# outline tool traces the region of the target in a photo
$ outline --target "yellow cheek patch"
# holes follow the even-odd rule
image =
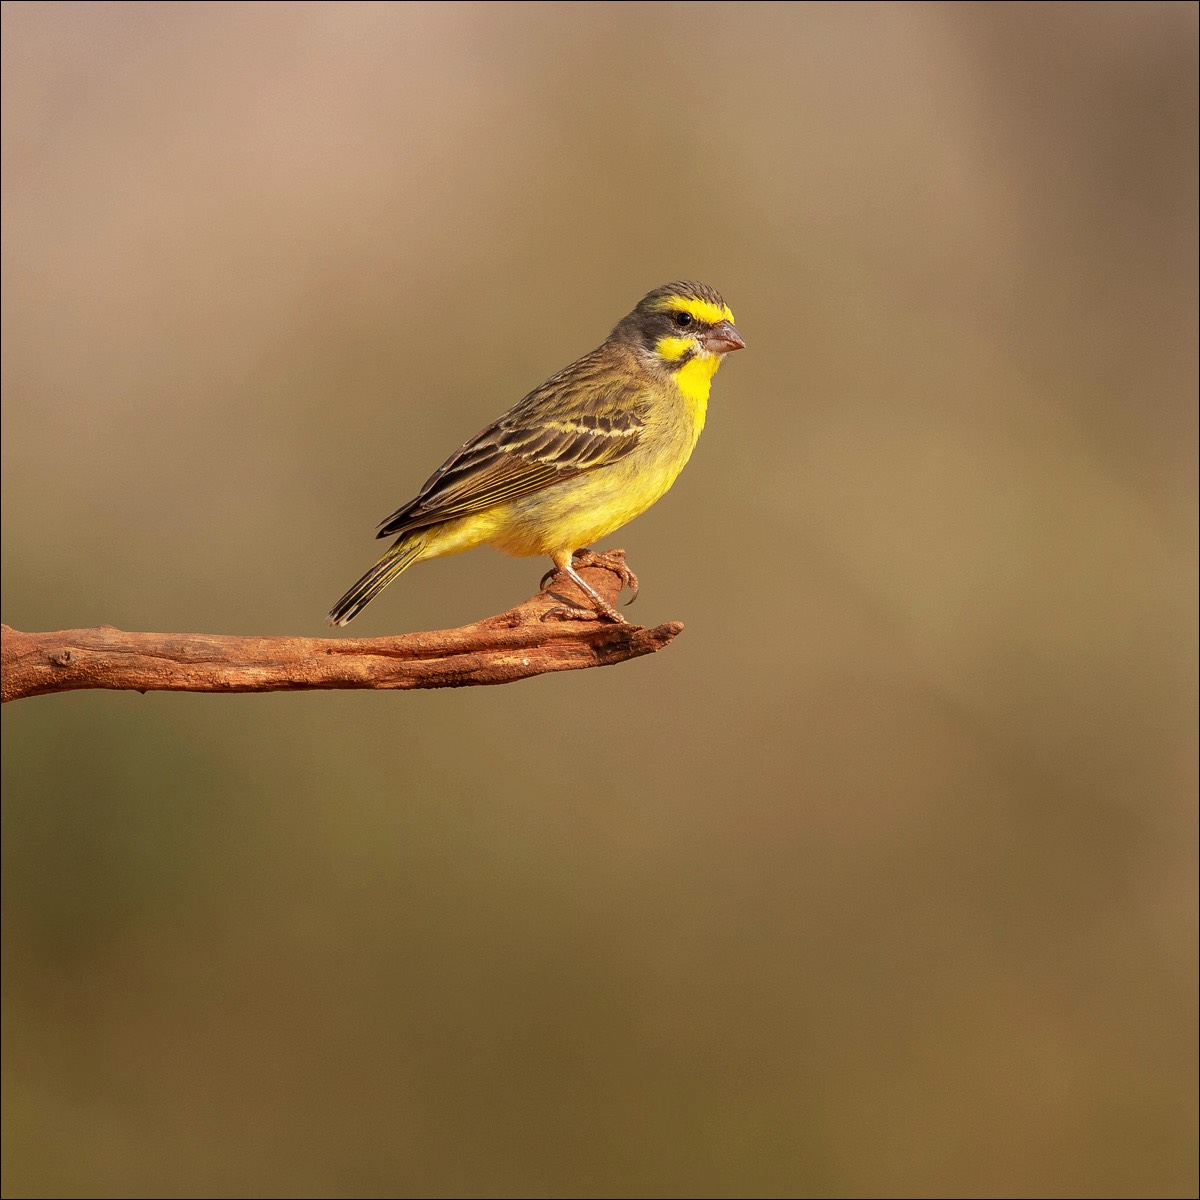
[[[655,347],[657,354],[666,361],[675,361],[681,358],[690,350],[698,349],[695,339],[691,337],[675,336],[665,336],[658,340]]]
[[[734,322],[734,316],[727,305],[718,305],[700,298],[681,296],[670,296],[655,306],[657,311],[680,311],[689,313],[694,319],[714,326],[722,321]]]

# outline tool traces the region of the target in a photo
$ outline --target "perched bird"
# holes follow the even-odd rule
[[[648,293],[597,348],[557,373],[465,444],[430,477],[416,497],[381,523],[377,536],[397,538],[388,551],[334,606],[326,621],[343,627],[392,580],[412,564],[487,544],[514,556],[549,556],[557,573],[569,576],[608,621],[623,622],[623,617],[579,576],[575,568],[595,559],[583,549],[629,522],[664,495],[688,460],[704,426],[711,381],[725,354],[745,347],[723,298],[713,288],[694,282],[673,282]],[[561,616],[591,618],[595,612],[564,608]],[[628,572],[622,580],[636,593],[637,579]]]

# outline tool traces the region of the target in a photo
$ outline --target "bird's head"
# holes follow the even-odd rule
[[[656,289],[645,296],[630,314],[617,325],[612,336],[616,339],[630,343],[643,353],[653,356],[660,365],[673,372],[692,364],[707,366],[710,378],[724,354],[743,348],[745,344],[733,323],[733,314],[717,291],[706,285],[693,282],[674,282]]]

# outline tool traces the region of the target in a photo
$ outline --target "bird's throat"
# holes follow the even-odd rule
[[[676,384],[689,407],[698,426],[702,428],[705,418],[712,379],[720,364],[720,357],[715,354],[700,354],[692,358],[675,371]]]

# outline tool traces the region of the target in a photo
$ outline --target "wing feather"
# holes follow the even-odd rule
[[[485,510],[504,501],[519,498],[617,461],[634,449],[645,422],[639,389],[619,377],[614,386],[612,372],[597,350],[555,376],[466,443],[432,475],[415,498],[381,523],[377,536],[382,538]]]

